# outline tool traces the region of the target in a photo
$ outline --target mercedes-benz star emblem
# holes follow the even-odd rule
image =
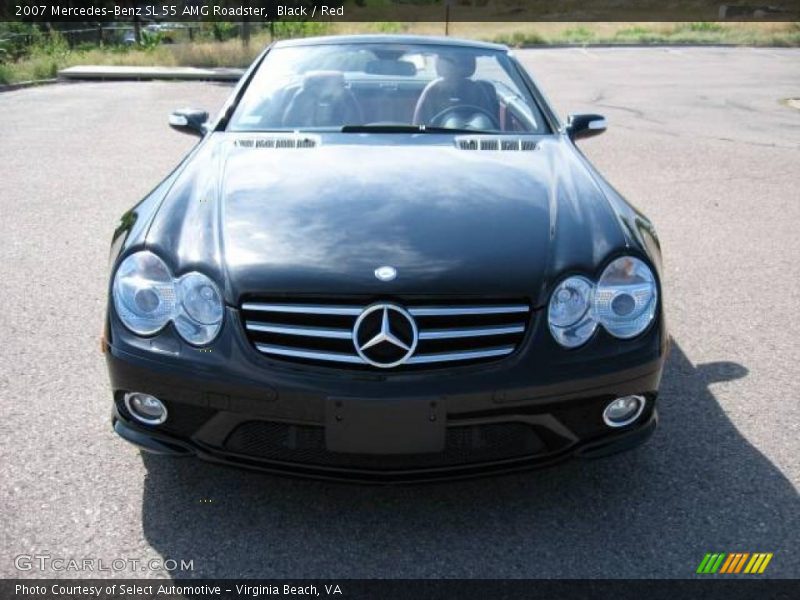
[[[405,363],[414,353],[418,340],[418,331],[414,318],[404,309],[394,304],[379,303],[367,307],[356,320],[352,335],[355,348],[359,356],[370,365],[381,368],[392,368]]]
[[[381,281],[387,282],[394,280],[397,276],[397,271],[394,267],[386,265],[388,266],[382,266],[374,270],[375,277]]]

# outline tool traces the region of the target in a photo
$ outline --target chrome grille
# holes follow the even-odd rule
[[[249,300],[241,305],[243,322],[248,338],[258,351],[274,359],[311,364],[367,369],[379,369],[363,359],[356,350],[354,339],[354,327],[358,318],[372,303],[325,303]],[[526,302],[516,302],[444,304],[410,304],[403,307],[414,320],[417,330],[417,348],[402,364],[389,370],[401,370],[442,367],[495,360],[508,356],[516,350],[524,337],[530,317],[530,307]]]

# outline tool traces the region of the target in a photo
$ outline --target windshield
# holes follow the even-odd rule
[[[446,130],[494,133],[547,133],[547,127],[536,104],[506,52],[455,46],[389,43],[385,44],[358,43],[277,47],[268,53],[246,89],[228,125],[230,131],[384,131]]]

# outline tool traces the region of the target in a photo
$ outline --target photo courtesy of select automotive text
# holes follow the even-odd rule
[[[349,600],[797,600],[800,585],[800,0],[0,0],[0,523],[0,600],[270,600],[314,597]]]

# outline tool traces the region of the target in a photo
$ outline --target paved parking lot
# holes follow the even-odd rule
[[[611,129],[581,146],[615,186],[656,221],[667,261],[665,299],[674,345],[663,382],[660,428],[650,443],[626,455],[502,478],[416,487],[367,487],[292,480],[211,466],[196,461],[146,457],[114,436],[109,425],[109,387],[98,343],[108,271],[108,242],[119,215],[158,182],[190,147],[193,139],[169,131],[165,119],[169,109],[190,104],[217,109],[230,90],[221,84],[152,82],[57,85],[0,94],[0,281],[2,285],[0,367],[0,577],[19,576],[12,559],[20,553],[75,557],[194,560],[194,570],[183,576],[340,577],[683,577],[691,575],[706,551],[775,552],[767,576],[800,577],[800,326],[800,191],[800,112],[781,101],[800,96],[800,51],[773,49],[538,49],[519,53],[563,115],[573,110],[606,113]]]

